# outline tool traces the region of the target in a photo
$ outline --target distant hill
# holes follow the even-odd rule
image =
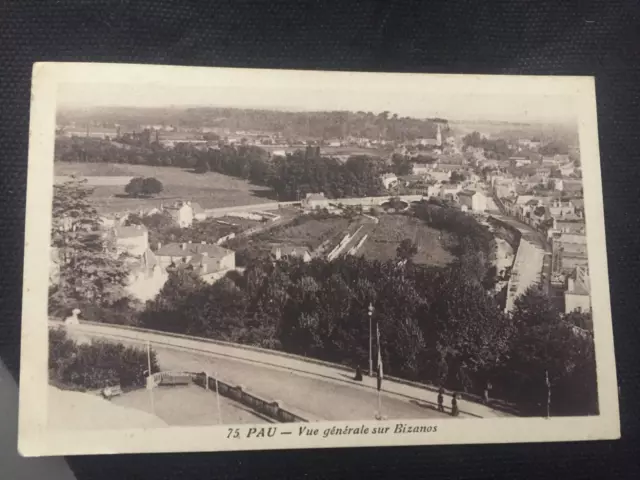
[[[63,110],[58,113],[57,124],[66,125],[72,122],[79,126],[89,123],[93,126],[111,128],[118,124],[122,126],[123,131],[140,129],[143,125],[155,125],[172,126],[183,129],[196,129],[207,128],[228,130],[233,132],[242,131],[255,131],[282,135],[291,138],[297,137],[322,139],[343,138],[350,136],[372,139],[397,140],[412,140],[418,138],[435,138],[438,123],[442,124],[444,133],[448,132],[448,122],[444,119],[420,119],[408,117],[400,117],[389,112],[380,113],[339,111],[300,112],[204,107],[156,108],[110,107],[98,107],[91,109]]]

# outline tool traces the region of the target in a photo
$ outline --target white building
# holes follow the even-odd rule
[[[148,250],[148,231],[146,227],[142,225],[135,225],[133,226],[117,226],[113,228],[113,235],[115,239],[116,248],[119,253],[125,253],[130,256],[135,257],[140,257]]]
[[[567,289],[565,292],[565,313],[570,313],[575,311],[582,312],[588,312],[591,310],[590,295],[590,280],[587,266],[578,266],[575,270],[574,275],[570,276],[567,281]]]
[[[190,201],[184,202],[178,202],[171,206],[164,208],[167,212],[172,218],[177,225],[182,228],[186,228],[191,226],[193,222],[194,218],[194,212]]]
[[[305,263],[311,261],[312,257],[309,251],[304,247],[291,246],[283,245],[277,245],[272,248],[271,254],[273,258],[277,261],[285,258],[301,258]]]
[[[325,197],[324,193],[308,193],[301,203],[303,208],[310,210],[314,210],[318,209],[329,208],[329,200]]]
[[[412,174],[414,175],[418,175],[429,174],[432,169],[432,165],[430,164],[418,163],[413,163],[412,166]]]
[[[381,175],[381,180],[383,184],[386,189],[390,189],[398,184],[398,180],[397,176],[393,173],[388,173]]]
[[[449,170],[433,170],[428,173],[429,177],[437,182],[440,182],[449,181],[451,177],[452,172]]]
[[[151,250],[147,249],[142,256],[131,264],[130,274],[126,288],[129,294],[143,302],[153,299],[161,290],[168,278],[168,274],[165,268],[160,265],[156,257]]]
[[[461,206],[471,211],[478,212],[484,212],[487,207],[487,197],[482,193],[478,191],[467,190],[463,190],[458,193],[458,200]]]
[[[569,176],[576,172],[574,171],[576,170],[575,166],[572,162],[566,164],[559,167],[560,172],[562,176]]]
[[[224,276],[228,272],[236,268],[235,259],[235,252],[213,244],[208,244],[203,242],[199,244],[189,243],[174,243],[159,247],[156,253],[156,257],[160,266],[164,269],[179,268],[188,268],[193,270],[203,280],[209,283],[213,283]]]

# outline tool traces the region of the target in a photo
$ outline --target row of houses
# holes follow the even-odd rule
[[[150,300],[158,293],[168,278],[168,273],[173,269],[185,268],[195,272],[204,282],[213,283],[235,268],[235,252],[222,247],[218,245],[205,242],[199,243],[184,242],[159,245],[155,252],[150,248],[148,229],[141,225],[126,226],[118,225],[108,230],[106,235],[112,235],[118,254],[124,254],[129,268],[130,275],[127,286],[127,290],[130,294],[142,301]]]

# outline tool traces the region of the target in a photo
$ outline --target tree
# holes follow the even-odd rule
[[[532,286],[527,289],[524,294],[519,297],[515,300],[512,315],[515,324],[522,328],[533,327],[541,325],[548,325],[557,324],[560,320],[560,314],[551,302],[548,296],[538,286]]]
[[[401,260],[407,261],[411,261],[413,257],[417,254],[418,250],[417,246],[411,239],[405,239],[401,241],[396,250],[396,256]]]
[[[50,288],[50,308],[74,308],[85,302],[97,305],[111,305],[126,297],[124,287],[128,277],[128,270],[125,264],[126,257],[117,251],[114,239],[104,235],[97,212],[88,200],[93,190],[86,187],[86,181],[78,181],[74,179],[61,185],[54,186],[51,244],[57,253],[59,270],[59,280]]]
[[[161,182],[155,178],[151,177],[134,177],[125,187],[125,192],[132,197],[149,196],[162,192],[163,186]]]
[[[145,195],[154,195],[163,192],[163,184],[157,179],[152,177],[148,177],[144,179],[142,187],[142,193]]]
[[[466,180],[466,176],[463,173],[455,171],[451,174],[450,182],[455,184],[460,183]]]

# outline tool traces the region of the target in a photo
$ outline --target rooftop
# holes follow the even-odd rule
[[[277,245],[272,248],[271,253],[274,254],[279,250],[281,255],[292,256],[301,256],[310,251],[306,247],[287,245]]]
[[[308,201],[322,201],[327,200],[327,199],[324,194],[325,193],[308,193],[305,199]]]
[[[166,256],[177,257],[192,256],[205,253],[207,255],[211,258],[219,258],[234,252],[214,244],[200,243],[172,243],[163,246],[157,250],[156,255],[159,256]]]

